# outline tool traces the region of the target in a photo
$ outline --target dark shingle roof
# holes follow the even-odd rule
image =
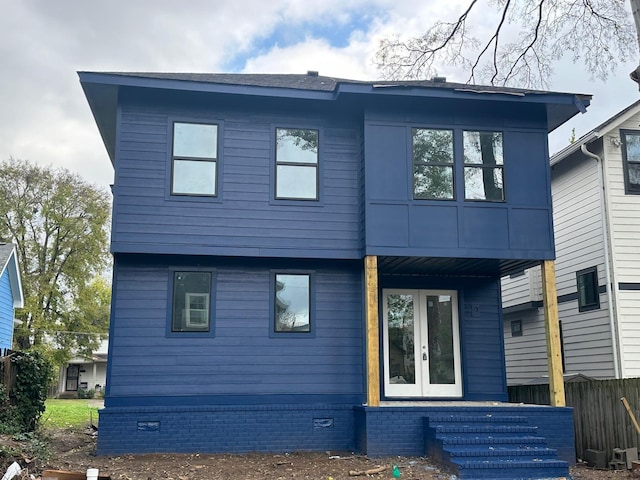
[[[14,248],[14,244],[0,243],[0,271],[2,271],[6,265],[12,253]]]
[[[323,76],[312,74],[246,74],[224,73],[169,73],[147,72],[102,72],[111,75],[151,79],[247,86],[294,89],[316,91],[334,91],[339,84],[352,84],[367,85],[375,87],[418,88],[439,88],[459,90],[480,93],[499,93],[520,95],[537,93],[548,94],[553,92],[497,86],[464,84],[444,81],[444,79],[436,80],[399,80],[395,81],[383,80],[365,81]]]

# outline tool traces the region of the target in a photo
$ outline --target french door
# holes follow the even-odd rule
[[[385,289],[383,295],[384,383],[386,397],[428,398],[429,397],[462,397],[457,293],[453,291],[435,290],[407,290]]]

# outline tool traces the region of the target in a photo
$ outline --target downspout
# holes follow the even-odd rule
[[[602,213],[601,217],[602,223],[606,280],[606,288],[608,303],[610,329],[612,341],[615,379],[621,378],[619,348],[619,340],[614,312],[615,308],[615,303],[612,291],[612,284],[611,267],[609,245],[609,235],[610,237],[608,218],[608,210],[606,204],[604,178],[604,166],[601,158],[597,155],[587,149],[586,144],[581,144],[581,152],[587,157],[595,159],[597,164],[599,188],[599,196]]]

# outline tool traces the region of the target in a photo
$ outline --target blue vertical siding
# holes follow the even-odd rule
[[[453,101],[447,103],[434,101],[422,110],[413,105],[402,111],[392,108],[382,111],[370,110],[365,113],[365,251],[367,255],[410,256],[425,256],[447,258],[553,259],[554,253],[546,126],[546,119],[543,109],[531,107],[505,109],[498,105],[472,106]],[[456,135],[455,200],[413,200],[412,131],[414,127],[454,130]],[[461,135],[464,130],[494,131],[503,132],[505,202],[465,201]]]
[[[362,248],[361,231],[360,174],[362,162],[361,120],[357,121],[341,112],[312,115],[297,108],[279,108],[277,113],[261,111],[251,104],[242,109],[220,106],[153,104],[125,96],[121,105],[116,161],[112,251],[127,253],[152,253],[314,258],[360,258]],[[177,121],[210,122],[219,124],[218,198],[169,196],[171,123]],[[320,130],[319,161],[319,201],[274,201],[273,176],[275,129],[278,125],[293,128],[312,128]]]
[[[11,348],[12,344],[14,311],[13,302],[13,298],[10,285],[8,270],[5,270],[0,278],[0,349],[5,348]]]
[[[305,265],[305,269],[315,270],[315,336],[301,334],[298,338],[274,338],[269,336],[270,316],[270,268],[280,265],[256,265],[252,262],[211,264],[216,273],[216,293],[212,303],[215,313],[215,337],[180,337],[176,335],[167,336],[167,303],[169,272],[168,266],[131,264],[119,260],[115,286],[115,310],[112,321],[109,391],[106,405],[136,403],[130,397],[139,397],[139,404],[162,404],[164,398],[170,405],[173,396],[188,395],[195,402],[211,404],[231,402],[235,404],[280,401],[284,398],[298,398],[302,401],[322,401],[330,403],[360,402],[364,391],[361,270],[356,267],[321,265]]]

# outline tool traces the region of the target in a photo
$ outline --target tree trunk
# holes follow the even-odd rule
[[[496,162],[494,148],[494,136],[493,132],[480,132],[480,140],[481,154],[483,167],[488,166],[495,166]],[[486,199],[496,200],[502,198],[502,193],[500,188],[496,185],[494,175],[494,168],[482,168],[482,173],[484,189]]]

